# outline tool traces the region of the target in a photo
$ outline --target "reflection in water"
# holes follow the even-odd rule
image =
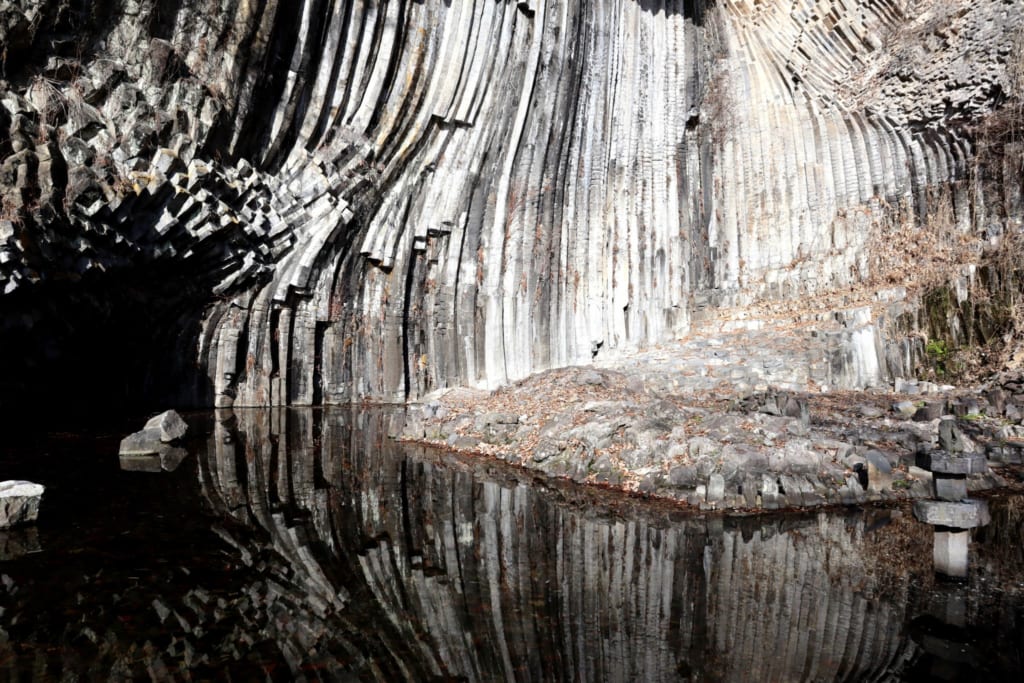
[[[190,584],[178,590],[157,584],[135,599],[146,637],[83,620],[105,649],[102,672],[122,669],[156,678],[250,665],[272,679],[339,679],[343,673],[376,680],[712,680],[739,681],[952,679],[980,669],[1000,676],[1021,671],[1024,576],[1019,540],[1024,527],[1021,501],[992,501],[993,524],[977,533],[969,582],[937,583],[931,566],[932,530],[899,510],[740,519],[697,518],[637,501],[543,484],[505,466],[461,460],[387,440],[387,413],[283,409],[219,414],[195,469],[205,506],[212,507],[221,574],[212,574],[207,563],[189,572]],[[69,658],[65,651],[59,671],[86,672],[88,657]],[[12,632],[10,604],[0,626]],[[0,671],[4,671],[4,644],[0,636]],[[10,648],[7,662],[24,655]]]

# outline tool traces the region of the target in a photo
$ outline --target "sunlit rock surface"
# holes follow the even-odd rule
[[[1020,214],[1020,178],[994,164],[995,190],[964,184],[974,168],[972,124],[1016,92],[1007,71],[1024,14],[1022,0],[698,0],[670,2],[363,2],[121,1],[64,3],[22,0],[0,4],[0,37],[6,46],[0,101],[0,191],[0,290],[11,310],[39,312],[32,293],[63,281],[93,283],[141,268],[187,286],[145,290],[164,345],[189,382],[172,390],[218,405],[315,404],[367,398],[401,400],[460,383],[492,387],[534,372],[678,338],[721,306],[834,292],[862,282],[891,284],[916,268],[940,228],[977,237],[1015,227]],[[835,352],[849,357],[848,385],[867,386],[906,364],[906,350],[877,351],[876,329],[857,323]],[[10,317],[7,332],[46,328],[34,318]]]

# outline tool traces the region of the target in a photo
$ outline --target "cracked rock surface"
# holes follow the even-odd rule
[[[151,330],[131,345],[154,350],[125,376],[165,375],[149,392],[207,405],[311,405],[366,400],[403,401],[455,386],[496,387],[540,371],[619,356],[683,338],[722,307],[792,301],[865,283],[894,286],[928,268],[920,263],[941,223],[979,244],[1020,227],[1020,177],[998,160],[982,162],[991,184],[974,192],[963,180],[977,175],[977,123],[1018,95],[1014,74],[1022,0],[747,0],[640,2],[337,3],[222,0],[5,0],[0,3],[0,44],[4,45],[0,91],[0,334],[23,361],[5,369],[5,395],[43,384],[51,391],[103,382],[73,361],[56,368],[54,359],[73,353],[90,315],[62,323],[61,309],[105,315],[89,352],[103,352],[104,331]],[[909,375],[914,358],[895,352],[862,366],[835,386],[853,388]],[[835,338],[834,355],[857,355],[863,338]],[[955,279],[960,264],[939,260],[935,266]],[[106,310],[131,305],[128,317]]]

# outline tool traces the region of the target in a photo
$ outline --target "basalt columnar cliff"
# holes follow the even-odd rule
[[[247,0],[0,0],[0,358],[0,393],[6,401],[78,392],[236,405],[336,403],[362,399],[405,400],[453,385],[495,386],[535,372],[680,338],[698,321],[722,309],[850,291],[863,284],[895,286],[922,269],[935,244],[993,243],[1020,228],[1021,186],[1013,127],[984,125],[1018,103],[1024,0],[584,0],[370,2]],[[899,354],[882,354],[872,374],[903,372]]]

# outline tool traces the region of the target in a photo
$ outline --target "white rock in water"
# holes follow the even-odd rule
[[[7,528],[21,524],[34,522],[37,518],[40,503],[45,487],[31,482],[13,480],[0,482],[0,528]]]
[[[173,410],[168,410],[150,419],[144,426],[144,431],[152,429],[160,429],[160,440],[165,443],[169,443],[183,437],[186,433],[188,428],[187,425],[177,412]]]

